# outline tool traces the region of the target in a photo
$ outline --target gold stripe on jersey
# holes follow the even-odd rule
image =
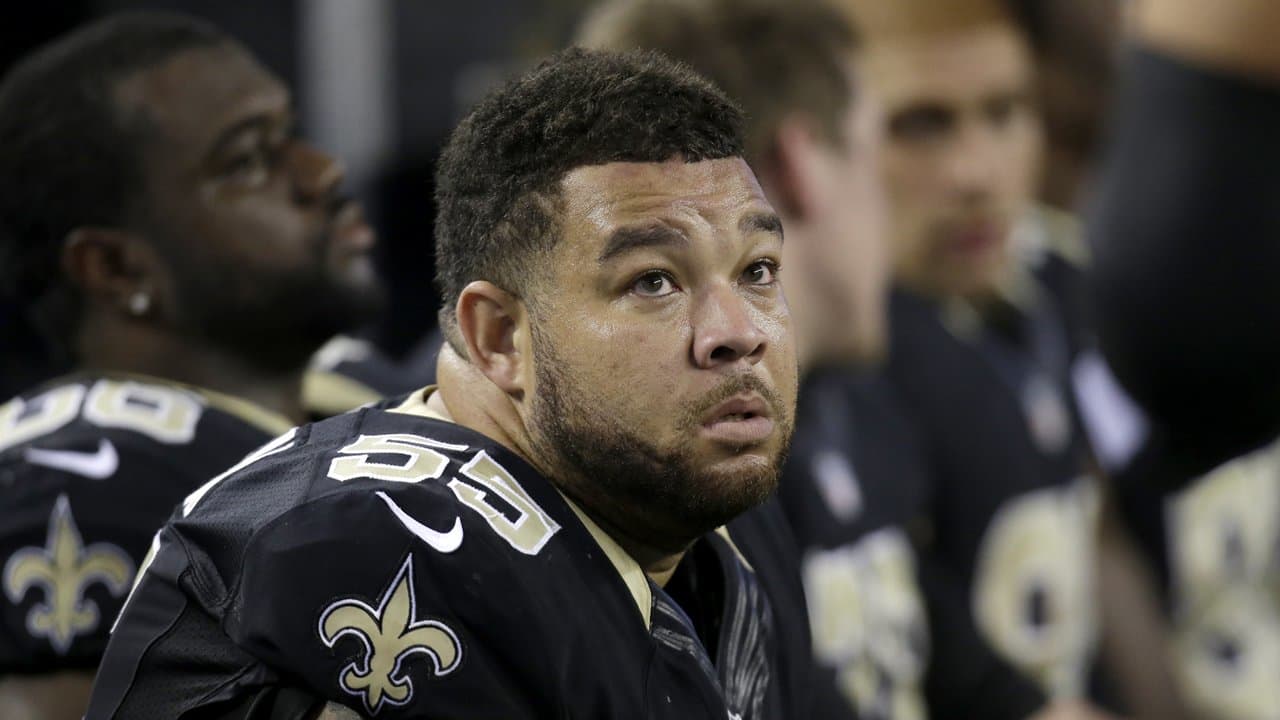
[[[329,371],[312,370],[305,373],[303,379],[302,394],[303,404],[308,412],[321,417],[326,417],[343,413],[382,400],[383,396],[366,385],[351,378]]]
[[[653,599],[647,576],[636,561],[568,497],[561,493],[565,501],[574,512],[613,565],[630,592],[642,616],[646,629],[650,628]]]
[[[209,406],[234,416],[249,424],[265,431],[273,437],[281,434],[298,425],[286,417],[242,398],[192,386],[185,386],[204,397]]]
[[[233,416],[273,436],[277,436],[298,425],[281,414],[263,407],[246,399],[178,381],[137,373],[111,372],[104,373],[103,377],[117,379],[128,379],[155,385],[176,387],[190,391],[201,397],[209,406]]]
[[[400,405],[388,410],[391,412],[419,416],[446,422],[453,422],[450,418],[443,416],[428,407],[428,398],[437,391],[437,385],[431,385],[411,393]]]
[[[738,560],[748,569],[755,572],[753,567],[738,547],[725,526],[720,526],[715,529],[715,533],[723,538],[728,544],[733,551]]]

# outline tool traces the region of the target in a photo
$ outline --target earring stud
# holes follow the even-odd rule
[[[132,315],[140,317],[146,314],[150,308],[151,300],[149,293],[141,291],[137,291],[129,297],[128,308]]]

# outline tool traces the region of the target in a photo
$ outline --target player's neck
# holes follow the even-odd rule
[[[135,326],[108,325],[86,322],[79,340],[81,367],[90,371],[140,374],[190,385],[237,397],[284,416],[301,424],[308,419],[302,403],[302,381],[305,365],[269,373],[223,351]]]
[[[445,418],[484,435],[508,448],[527,461],[568,496],[643,569],[654,582],[662,586],[670,579],[684,554],[684,549],[675,552],[658,548],[637,538],[609,519],[609,513],[561,482],[556,482],[556,473],[537,457],[527,430],[512,402],[503,392],[470,364],[457,355],[447,343],[441,349],[437,365],[438,391],[428,398],[428,408]]]
[[[533,453],[531,440],[511,399],[472,365],[457,354],[446,341],[439,352],[437,362],[437,382],[439,390],[428,401],[428,406],[451,421],[480,433],[506,447],[541,470]]]
[[[579,501],[579,507],[634,560],[651,580],[660,587],[665,587],[670,580],[687,551],[688,547],[674,552],[656,547],[635,537],[619,526],[609,521],[607,513],[593,512],[590,504]]]

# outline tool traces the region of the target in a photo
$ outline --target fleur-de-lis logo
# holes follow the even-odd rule
[[[364,652],[339,673],[339,684],[343,691],[362,699],[367,710],[375,715],[385,703],[400,706],[410,702],[414,694],[413,681],[403,669],[404,662],[415,653],[427,654],[434,662],[433,675],[443,676],[458,668],[462,658],[462,646],[455,633],[444,624],[433,620],[416,620],[417,610],[411,553],[379,599],[377,609],[354,597],[338,601],[325,608],[319,622],[320,639],[331,649],[343,635],[352,635],[364,644]]]
[[[8,559],[3,572],[3,589],[9,600],[16,604],[33,588],[44,589],[45,601],[32,608],[26,619],[27,630],[33,636],[47,637],[57,654],[66,654],[75,638],[96,631],[102,618],[96,603],[84,598],[84,592],[93,582],[101,583],[113,597],[120,597],[129,589],[134,570],[133,561],[120,547],[105,543],[96,543],[86,548],[72,515],[67,496],[63,494],[57,498],[49,523],[46,548],[31,547],[20,549]]]

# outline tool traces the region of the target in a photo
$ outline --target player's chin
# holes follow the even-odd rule
[[[654,512],[666,516],[672,529],[671,535],[684,543],[725,524],[763,503],[777,489],[779,473],[777,466],[764,457],[753,455],[741,455],[731,459],[721,459],[715,462],[705,461],[684,471],[673,495],[668,495],[653,508]]]
[[[765,502],[777,489],[779,474],[777,467],[770,463],[742,461],[735,467],[718,467],[715,473],[704,477],[706,484],[702,489],[701,524],[704,531],[723,525]]]
[[[777,488],[780,474],[780,458],[777,449],[762,449],[754,451],[743,452],[721,459],[708,468],[705,474],[709,487],[710,493],[724,497],[743,497],[743,501],[753,505],[761,502]]]

